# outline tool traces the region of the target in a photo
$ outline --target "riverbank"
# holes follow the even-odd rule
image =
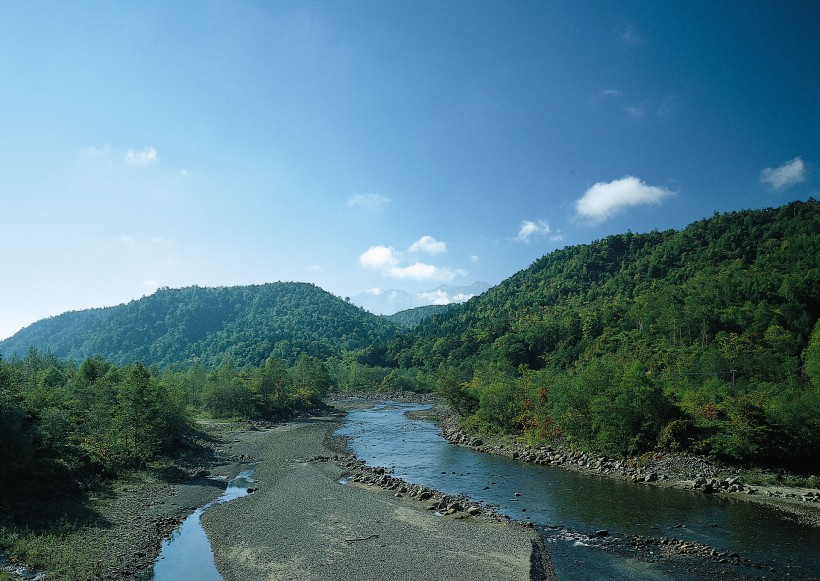
[[[329,436],[340,424],[341,416],[296,420],[268,431],[262,438],[248,433],[240,434],[225,448],[228,453],[252,455],[257,461],[254,476],[258,489],[251,495],[206,511],[201,519],[212,545],[216,564],[226,581],[237,579],[413,579],[421,577],[428,579],[517,579],[546,578],[545,554],[537,534],[525,527],[460,511],[452,516],[438,516],[412,496],[343,478],[353,473],[352,458]]]
[[[192,434],[187,452],[178,457],[132,473],[125,478],[108,482],[82,496],[68,496],[47,501],[20,501],[0,511],[0,538],[12,562],[26,565],[29,571],[45,571],[49,579],[74,580],[100,579],[105,580],[132,579],[153,563],[164,539],[196,508],[218,497],[225,489],[227,478],[235,476],[249,459],[224,453],[224,444],[232,440],[234,432],[257,428],[249,424],[199,419],[197,430]],[[26,578],[8,570],[9,578]]]
[[[524,462],[551,466],[604,477],[630,481],[638,485],[658,486],[686,490],[701,494],[716,494],[737,500],[768,505],[784,513],[785,517],[820,529],[820,489],[776,483],[777,475],[758,470],[753,471],[722,465],[697,456],[686,454],[657,453],[626,460],[593,456],[573,450],[560,442],[554,442],[549,445],[534,447],[508,436],[476,436],[465,433],[459,425],[459,417],[444,404],[438,404],[430,414],[442,428],[442,436],[452,444],[469,447],[481,452],[503,455]]]
[[[228,480],[250,464],[255,464],[255,493],[225,505],[216,505],[204,513],[201,521],[211,541],[217,567],[225,579],[414,579],[422,572],[425,579],[552,579],[551,568],[541,538],[531,529],[488,514],[471,513],[449,499],[438,516],[414,495],[397,493],[354,480],[353,475],[365,469],[344,449],[344,443],[330,436],[342,420],[342,415],[318,417],[273,425],[200,420],[201,436],[192,448],[192,453],[175,465],[156,466],[81,499],[65,499],[18,508],[16,524],[6,514],[3,535],[17,538],[14,555],[34,569],[46,569],[50,579],[132,580],[154,563],[162,542],[194,509],[220,496]]]

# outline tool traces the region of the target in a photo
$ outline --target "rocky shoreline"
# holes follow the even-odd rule
[[[640,485],[651,485],[690,490],[697,493],[726,495],[741,500],[760,503],[774,507],[802,523],[820,528],[820,489],[780,485],[750,484],[742,482],[741,469],[717,464],[704,458],[688,454],[656,454],[643,457],[638,462],[634,459],[615,459],[602,456],[592,456],[559,443],[532,448],[526,443],[476,437],[465,433],[459,425],[459,417],[452,412],[439,410],[436,418],[442,430],[442,436],[452,444],[472,448],[479,452],[503,455],[524,462],[556,467],[599,476],[627,480]]]

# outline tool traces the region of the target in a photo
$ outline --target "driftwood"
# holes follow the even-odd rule
[[[370,536],[358,538],[346,539],[344,541],[350,543],[355,542],[368,540],[372,539],[377,538],[380,536],[377,534],[371,534]]]

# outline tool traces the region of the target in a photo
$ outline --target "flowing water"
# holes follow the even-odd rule
[[[449,444],[441,435],[440,429],[432,422],[408,418],[405,412],[427,409],[431,406],[387,402],[374,407],[350,412],[345,425],[336,433],[348,437],[351,450],[368,464],[392,468],[396,477],[453,495],[463,493],[473,499],[493,506],[497,512],[545,527],[543,534],[558,577],[569,579],[667,579],[674,578],[658,566],[603,550],[597,546],[594,531],[606,528],[613,536],[632,535],[676,538],[706,544],[720,551],[736,552],[754,562],[776,565],[778,571],[790,571],[793,578],[799,575],[820,578],[820,530],[788,521],[777,511],[762,505],[719,496],[698,494],[581,474],[567,470],[530,464]]]
[[[200,520],[202,513],[213,505],[230,501],[247,495],[252,482],[252,470],[248,469],[242,472],[228,483],[226,490],[219,498],[200,507],[185,519],[169,538],[163,541],[159,555],[153,566],[139,577],[139,581],[178,581],[184,579],[200,581],[222,581],[222,577],[216,568],[210,544]]]

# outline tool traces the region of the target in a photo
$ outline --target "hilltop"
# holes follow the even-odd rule
[[[178,289],[161,289],[149,296],[113,307],[70,312],[36,322],[0,343],[0,352],[5,357],[24,356],[31,346],[60,358],[80,361],[98,354],[117,365],[139,361],[149,365],[164,366],[198,361],[213,369],[229,357],[237,365],[257,366],[272,354],[292,363],[303,353],[323,359],[385,340],[396,333],[398,327],[383,318],[367,312],[311,284],[279,282],[261,285],[211,288],[193,287]]]

